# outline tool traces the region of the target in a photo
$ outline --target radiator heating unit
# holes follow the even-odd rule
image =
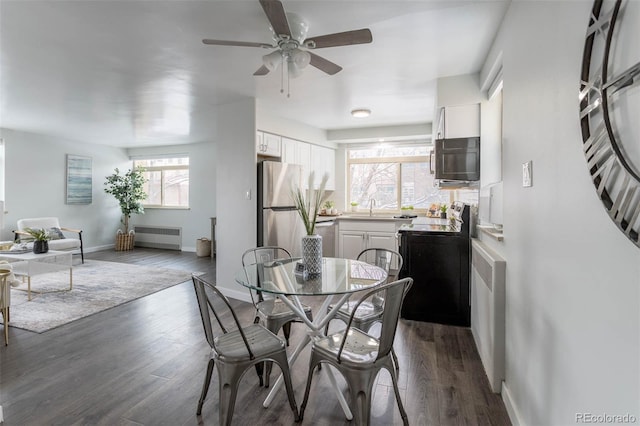
[[[135,236],[135,246],[138,247],[155,248],[173,250],[182,250],[182,234],[181,227],[168,227],[143,225],[141,226],[134,226]]]
[[[472,239],[471,298],[471,329],[483,365],[493,392],[500,393],[505,374],[505,299],[506,261],[479,240]]]

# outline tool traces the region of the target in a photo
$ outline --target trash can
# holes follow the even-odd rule
[[[196,255],[199,257],[206,257],[211,256],[211,242],[212,241],[207,238],[203,237],[196,240]]]

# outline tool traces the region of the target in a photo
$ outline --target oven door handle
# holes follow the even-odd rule
[[[435,171],[433,167],[434,155],[434,150],[431,150],[429,154],[429,171],[431,175],[435,174]]]

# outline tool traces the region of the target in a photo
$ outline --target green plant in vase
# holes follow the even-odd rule
[[[46,253],[49,251],[48,242],[51,238],[49,234],[45,229],[37,228],[25,228],[23,232],[29,235],[33,238],[33,251],[35,254]]]
[[[351,211],[353,212],[357,212],[357,210],[359,203],[355,201],[353,201],[350,203],[351,207]]]
[[[292,188],[292,196],[294,203],[298,210],[298,213],[303,222],[306,233],[302,240],[302,256],[305,267],[309,275],[316,275],[322,272],[322,237],[315,234],[315,229],[316,221],[322,205],[326,199],[325,189],[329,176],[325,173],[318,188],[314,190],[314,173],[309,174],[308,189],[304,190],[299,187]]]
[[[446,219],[447,215],[448,205],[444,204],[443,203],[440,207],[440,217],[444,219]]]
[[[331,200],[327,200],[324,204],[325,213],[329,215],[333,215],[337,214],[337,210],[335,208],[335,202]]]

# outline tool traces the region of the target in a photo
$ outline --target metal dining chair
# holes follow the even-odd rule
[[[293,391],[285,344],[280,338],[259,324],[252,324],[247,327],[241,326],[236,315],[227,298],[212,284],[207,282],[194,273],[192,278],[206,338],[211,349],[211,353],[201,394],[197,408],[197,415],[201,415],[203,405],[211,381],[214,364],[217,368],[219,379],[219,425],[231,425],[239,383],[246,370],[257,364],[267,360],[278,363],[282,371],[290,405],[298,422],[299,416]]]
[[[388,275],[387,282],[391,282],[397,279],[399,272],[403,265],[403,257],[397,252],[392,250],[381,248],[368,248],[359,253],[357,260],[363,261],[377,266],[385,270]],[[358,304],[359,306],[353,318],[352,326],[368,333],[370,329],[376,322],[381,322],[384,308],[384,299],[381,294],[374,294],[370,299]],[[341,320],[346,324],[352,316],[354,306],[359,302],[355,301],[349,301],[340,307],[333,319],[337,319]],[[397,357],[394,350],[392,350],[392,356],[397,370],[398,367]],[[328,333],[329,323],[325,327],[325,336]],[[333,305],[328,308],[332,309]]]
[[[10,295],[10,286],[9,277],[11,274],[11,270],[0,270],[0,310],[2,314],[4,325],[4,338],[5,346],[9,345],[8,344],[8,325],[9,319]]]
[[[281,328],[284,334],[287,346],[289,346],[290,329],[291,323],[300,321],[297,315],[285,304],[275,297],[271,297],[265,298],[263,292],[259,291],[250,291],[251,298],[256,311],[254,323],[262,321],[267,329],[277,335]],[[266,246],[249,249],[242,254],[242,263],[243,267],[260,263],[272,262],[278,259],[291,259],[290,252],[281,247],[273,246]],[[264,371],[264,385],[268,387],[272,363],[266,363]],[[309,306],[303,305],[306,316],[312,321],[313,319],[312,310]],[[263,381],[261,376],[260,380],[261,386]]]
[[[303,402],[300,409],[300,420],[302,420],[308,400],[314,369],[322,363],[328,363],[342,373],[348,385],[351,398],[351,409],[354,414],[354,425],[368,425],[370,421],[371,400],[374,381],[381,368],[387,369],[391,376],[396,399],[404,425],[408,425],[408,419],[400,397],[397,381],[397,372],[391,354],[403,300],[413,282],[413,278],[404,279],[385,284],[365,293],[355,304],[345,330],[316,340],[312,344],[309,370]],[[381,291],[385,300],[380,337],[376,338],[352,326],[358,306]]]

